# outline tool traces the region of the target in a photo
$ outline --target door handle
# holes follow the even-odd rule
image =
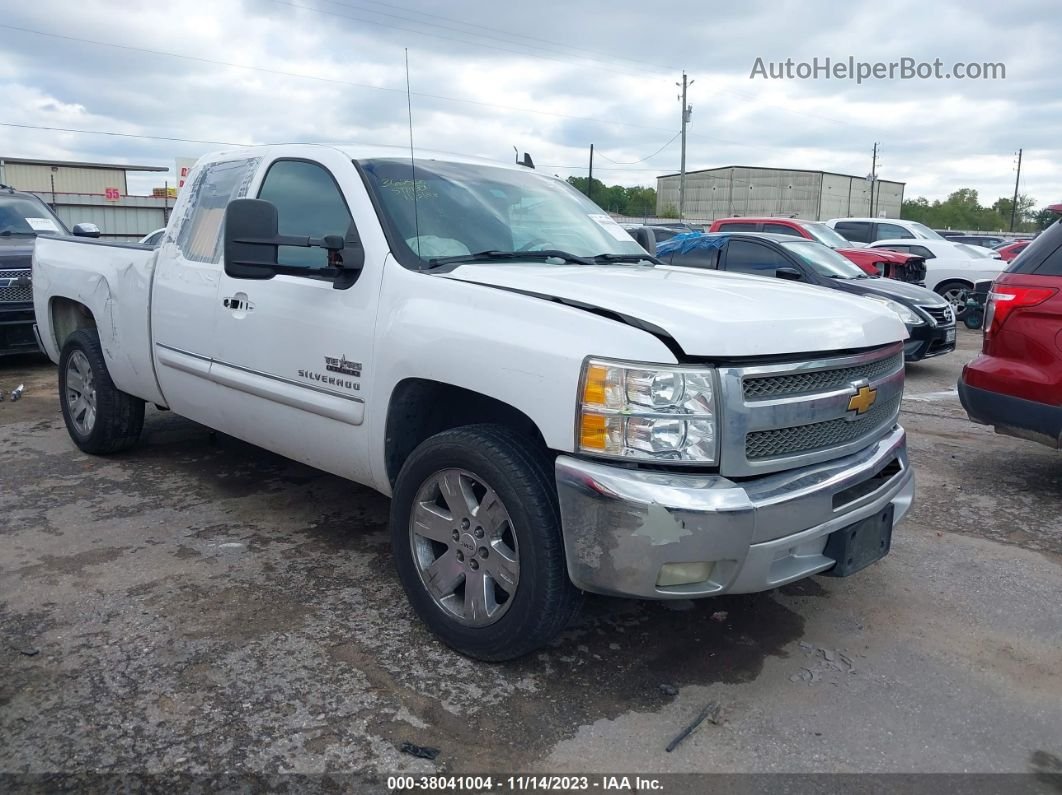
[[[224,307],[233,311],[250,311],[255,307],[247,298],[234,297],[225,297],[222,302]]]

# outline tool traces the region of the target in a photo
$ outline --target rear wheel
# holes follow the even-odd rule
[[[529,440],[499,426],[479,425],[443,432],[422,443],[407,460],[397,480],[392,503],[391,528],[396,565],[400,579],[417,614],[441,640],[465,655],[492,662],[515,658],[537,649],[563,630],[579,604],[581,594],[569,581],[566,568],[555,487],[547,456]]]
[[[955,313],[957,319],[963,319],[967,312],[966,301],[972,285],[959,281],[947,281],[936,286],[935,291],[951,304]]]
[[[144,421],[144,402],[116,388],[108,372],[96,329],[80,329],[69,336],[62,349],[59,364],[59,389],[62,412],[69,434],[81,451],[92,454],[105,454],[127,449],[138,441]]]

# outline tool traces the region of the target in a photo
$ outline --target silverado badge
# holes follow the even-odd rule
[[[874,404],[877,397],[877,390],[866,385],[862,385],[857,388],[856,394],[851,397],[848,403],[848,411],[855,411],[857,415],[864,415]]]

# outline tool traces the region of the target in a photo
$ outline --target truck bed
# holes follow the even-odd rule
[[[162,403],[163,399],[155,377],[151,346],[150,315],[151,287],[158,249],[134,243],[113,243],[84,238],[43,236],[37,239],[32,262],[36,323],[47,355],[57,364],[65,338],[79,327],[94,325],[98,332],[111,377],[119,389],[151,402]]]

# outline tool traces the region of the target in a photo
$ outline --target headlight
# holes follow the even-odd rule
[[[890,299],[879,296],[868,296],[866,298],[883,304],[895,313],[907,326],[915,326],[924,324],[925,320],[918,314],[910,308]]]
[[[590,359],[584,365],[581,380],[576,449],[584,453],[637,460],[710,464],[717,461],[717,417],[715,407],[715,377],[713,369],[626,364]]]

